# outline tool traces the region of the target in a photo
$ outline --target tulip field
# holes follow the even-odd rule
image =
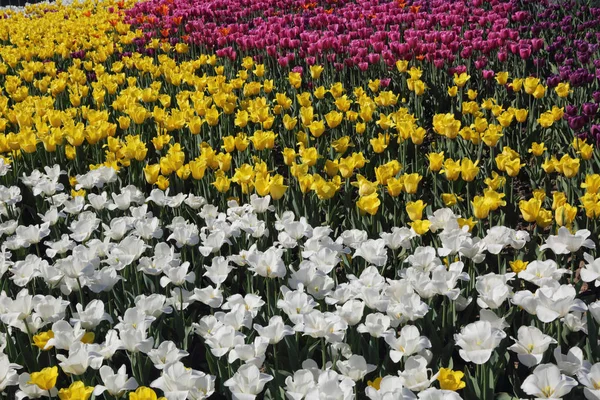
[[[0,8],[0,399],[105,400],[263,400],[455,400],[600,399],[600,2],[588,0],[85,0]]]

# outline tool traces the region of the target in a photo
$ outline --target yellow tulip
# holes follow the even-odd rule
[[[529,111],[526,109],[518,109],[516,110],[515,111],[515,117],[518,122],[521,123],[525,122],[527,118]]]
[[[417,192],[418,186],[423,177],[417,173],[412,173],[410,174],[405,174],[402,176],[403,188],[406,193],[410,194],[414,194]]]
[[[49,331],[41,332],[33,336],[33,341],[35,346],[39,348],[41,350],[49,350],[53,348],[53,346],[48,347],[50,348],[45,348],[49,340],[54,337],[54,334],[52,330],[47,330]]]
[[[600,190],[600,175],[598,174],[589,174],[585,176],[585,181],[581,183],[580,187],[586,189],[586,193],[591,193],[595,194],[599,192]]]
[[[276,174],[271,180],[269,188],[269,193],[273,200],[277,200],[281,199],[287,189],[289,187],[283,184],[283,176]]]
[[[527,151],[537,157],[538,157],[542,155],[544,151],[548,150],[545,146],[544,142],[541,143],[533,142],[530,149]]]
[[[169,178],[162,175],[160,175],[157,180],[156,183],[159,189],[164,190],[166,190],[169,186]]]
[[[357,181],[351,183],[351,185],[359,189],[359,196],[362,197],[367,196],[375,192],[376,192],[378,186],[378,182],[372,182],[367,179],[358,173],[357,177]]]
[[[479,167],[477,166],[478,162],[473,163],[473,161],[467,158],[463,158],[460,163],[461,175],[462,179],[466,182],[470,182],[474,180],[477,175],[479,171]]]
[[[442,196],[442,201],[444,202],[445,206],[449,207],[454,205],[457,204],[459,197],[456,195],[452,193],[443,193]]]
[[[318,65],[313,65],[309,67],[310,73],[312,79],[317,80],[319,79],[324,69],[322,66]]]
[[[512,272],[517,273],[518,273],[525,270],[526,269],[529,262],[528,262],[521,260],[515,260],[509,262]]]
[[[411,221],[415,221],[423,219],[422,218],[423,211],[427,205],[421,200],[417,200],[419,201],[407,202],[405,208],[407,213]]]
[[[367,213],[374,216],[377,212],[381,202],[376,191],[366,196],[360,197],[356,204],[363,215]]]
[[[462,389],[466,386],[466,383],[462,380],[465,374],[461,371],[455,371],[451,369],[445,368],[440,368],[437,379],[440,385],[440,389],[444,390],[448,390],[455,391]]]
[[[527,222],[535,222],[537,218],[542,205],[541,200],[533,198],[529,200],[521,200],[519,203],[519,208],[521,212],[523,219]]]
[[[463,218],[458,218],[457,221],[458,224],[461,229],[465,226],[469,227],[468,228],[468,230],[470,233],[475,225],[478,222],[471,217],[467,219]]]
[[[324,115],[328,126],[332,129],[340,125],[343,119],[343,114],[334,110]]]
[[[437,172],[440,171],[443,165],[444,161],[444,152],[439,152],[441,153],[428,153],[427,157],[429,161],[429,170],[433,172]]]
[[[308,127],[312,135],[317,138],[321,136],[325,131],[325,126],[324,121],[320,120],[318,121],[314,121],[309,124]]]
[[[431,222],[428,220],[418,220],[416,221],[410,222],[408,225],[414,230],[416,234],[421,235],[422,235],[428,232],[431,225]]]
[[[34,384],[42,390],[47,391],[55,387],[58,374],[58,367],[54,366],[45,368],[38,372],[31,373],[30,378],[29,384]]]
[[[570,86],[569,82],[565,82],[567,83],[559,83],[555,88],[555,92],[557,93],[558,97],[564,98],[568,96],[570,92]]]
[[[135,391],[136,392],[130,392],[129,395],[129,400],[159,400],[154,390],[148,387],[139,386]]]
[[[490,210],[490,206],[485,202],[485,197],[481,196],[475,196],[472,202],[472,208],[473,214],[476,218],[480,219],[484,219],[488,217]]]
[[[453,81],[454,81],[455,85],[461,88],[465,85],[470,78],[470,75],[464,72],[459,75],[455,73]]]
[[[218,170],[215,174],[215,181],[211,183],[216,189],[217,191],[221,193],[225,193],[229,190],[231,182],[231,180],[226,176],[224,172]]]
[[[296,72],[290,72],[288,76],[289,83],[296,89],[300,88],[300,87],[302,83],[302,78],[300,73]]]
[[[539,227],[543,229],[551,225],[553,221],[553,218],[552,211],[545,209],[541,208],[539,212],[535,222]]]
[[[395,178],[392,177],[387,180],[387,189],[390,196],[395,197],[399,196],[402,191],[404,186],[403,179]]]
[[[446,178],[451,181],[455,181],[459,178],[461,171],[460,161],[455,161],[451,159],[446,159],[444,163],[444,167],[440,172],[441,174],[445,174]]]
[[[560,226],[568,226],[575,220],[577,213],[577,207],[571,205],[567,203],[556,208],[555,213],[555,217],[556,223]]]
[[[539,78],[532,77],[528,77],[524,80],[523,85],[526,93],[531,95],[535,92],[539,84],[540,80]],[[514,86],[514,81],[513,80],[513,84]]]
[[[509,77],[509,73],[505,71],[501,72],[498,72],[495,77],[495,79],[499,85],[505,85],[507,82]]]

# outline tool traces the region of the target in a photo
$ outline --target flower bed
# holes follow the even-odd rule
[[[0,21],[0,280],[0,396],[11,398],[202,399],[431,399],[600,398],[598,219],[600,215],[600,159],[598,155],[598,8],[533,2],[231,2],[150,1],[142,3],[115,2],[35,5],[20,11],[7,10]]]

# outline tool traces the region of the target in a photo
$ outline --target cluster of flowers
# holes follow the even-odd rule
[[[150,1],[138,4],[112,1],[29,6],[21,12],[6,10],[0,20],[0,325],[0,395],[20,399],[58,396],[62,400],[127,397],[131,400],[226,398],[243,399],[492,399],[506,397],[600,399],[599,301],[600,261],[595,246],[600,204],[600,160],[597,155],[599,91],[595,91],[598,9],[531,2],[284,1],[234,2]]]
[[[339,1],[287,1],[284,5],[270,1],[254,2],[249,8],[244,2],[218,0],[200,5],[192,1],[177,1],[153,0],[138,4],[127,12],[127,21],[144,30],[145,34],[136,41],[140,52],[153,51],[143,47],[155,38],[166,38],[174,45],[182,41],[214,49],[219,56],[229,58],[250,55],[272,66],[278,65],[284,68],[305,67],[317,64],[331,65],[341,71],[356,68],[364,72],[371,66],[376,69],[383,63],[392,68],[397,60],[424,60],[429,64],[453,73],[457,65],[466,64],[486,72],[483,79],[492,79],[494,69],[507,69],[516,74],[532,66],[537,76],[548,77],[548,87],[554,88],[561,82],[569,82],[572,87],[591,85],[600,75],[600,60],[596,56],[600,37],[599,26],[600,8],[572,1],[558,3],[547,1],[505,1],[483,2],[478,0],[451,2],[446,1],[420,2],[391,1],[382,3]],[[588,113],[568,122],[577,133],[600,141],[598,124],[591,126]],[[578,98],[578,102],[593,101],[589,94],[587,98]],[[597,104],[600,92],[595,92],[594,99]]]
[[[68,195],[58,180],[65,172],[57,165],[22,176],[22,183],[41,201],[36,224],[21,225],[26,213],[20,212],[21,188],[1,186],[3,217],[0,316],[5,332],[0,335],[1,363],[0,389],[20,399],[59,395],[60,399],[85,399],[105,393],[119,397],[128,392],[131,400],[156,398],[155,388],[168,399],[203,399],[226,387],[235,399],[252,399],[266,390],[272,398],[282,391],[292,399],[351,399],[363,392],[369,398],[461,399],[458,389],[485,399],[503,377],[519,377],[521,367],[530,370],[515,392],[543,398],[561,398],[573,390],[589,399],[599,399],[600,364],[586,361],[597,360],[600,302],[578,297],[582,283],[600,286],[600,258],[594,258],[595,245],[586,229],[572,233],[564,227],[537,244],[527,232],[496,225],[480,238],[471,235],[451,209],[443,208],[428,216],[437,247],[428,246],[412,228],[396,227],[373,238],[358,228],[336,232],[335,226],[312,226],[291,211],[275,212],[270,197],[252,196],[248,205],[230,201],[223,211],[195,195],[173,195],[155,188],[147,198],[136,186],[119,187],[119,176],[108,166],[76,178],[91,191],[86,197]],[[539,248],[539,258],[526,261],[528,243]],[[0,176],[7,176],[11,166],[2,164]],[[285,343],[287,354],[277,354],[279,344]],[[164,222],[151,211],[172,216]],[[204,353],[204,358],[186,360],[188,355]],[[575,280],[574,270],[580,261],[584,264]],[[574,269],[561,268],[559,264],[570,261]],[[198,364],[212,374],[193,368]],[[565,356],[560,348],[570,346]]]
[[[181,40],[214,49],[223,56],[234,59],[239,53],[275,57],[281,66],[328,61],[337,64],[340,68],[357,67],[363,70],[382,61],[391,66],[399,59],[423,58],[439,68],[450,65],[460,59],[472,59],[478,69],[484,68],[492,56],[503,64],[510,58],[527,60],[534,56],[536,65],[548,69],[547,60],[566,67],[559,71],[569,77],[574,85],[585,84],[585,70],[592,59],[597,47],[599,9],[574,2],[527,1],[519,3],[499,0],[488,2],[477,0],[451,2],[442,0],[428,2],[399,0],[386,2],[355,1],[321,1],[287,0],[282,3],[265,0],[248,4],[234,0],[213,0],[201,4],[191,1],[152,0],[138,4],[128,12],[128,21],[142,28],[147,34],[139,41],[140,45],[155,37],[167,38],[174,44]],[[585,67],[574,74],[569,74],[574,66]],[[578,36],[579,31],[587,33],[583,39]]]
[[[180,38],[189,42],[213,48],[227,57],[234,59],[238,52],[255,54],[262,53],[276,58],[280,66],[295,65],[305,58],[309,64],[326,59],[342,68],[355,66],[363,70],[382,61],[392,67],[397,59],[424,58],[441,68],[446,63],[452,64],[457,58],[457,54],[464,58],[499,51],[503,54],[500,58],[506,61],[511,43],[517,47],[513,54],[526,58],[541,48],[540,43],[520,38],[518,30],[509,26],[511,16],[517,11],[516,3],[507,1],[494,1],[488,9],[481,1],[462,1],[406,2],[402,0],[386,2],[350,1],[308,1],[290,0],[280,3],[267,0],[253,3],[249,8],[243,2],[216,0],[200,4],[190,1],[170,2],[155,0],[138,4],[128,12],[129,22],[137,24],[148,33],[147,38],[165,36],[176,41]],[[488,37],[481,38],[485,30]]]
[[[177,193],[192,191],[223,207],[230,195],[246,200],[250,194],[269,195],[282,207],[307,216],[307,210],[319,208],[310,223],[326,218],[328,223],[370,229],[362,214],[374,215],[382,223],[410,223],[419,235],[428,232],[428,222],[422,218],[423,211],[448,206],[466,218],[461,223],[474,227],[477,218],[490,226],[521,215],[525,221],[542,228],[594,223],[600,212],[593,142],[584,138],[572,139],[563,132],[588,127],[595,133],[598,110],[597,103],[583,103],[583,118],[567,103],[588,95],[585,87],[502,71],[482,70],[469,74],[467,66],[452,67],[452,74],[437,74],[435,68],[421,67],[419,61],[396,60],[393,71],[349,85],[326,66],[318,65],[283,72],[247,56],[233,63],[212,54],[199,54],[187,44],[151,39],[143,48],[154,52],[147,56],[134,51],[143,33],[122,22],[124,4],[106,3],[93,14],[85,3],[65,8],[31,8],[24,14],[14,13],[0,22],[0,30],[8,42],[0,50],[5,61],[0,67],[5,84],[0,121],[0,149],[7,163],[15,160],[29,170],[35,165],[59,163],[68,167],[73,192],[85,196],[85,189],[74,177],[103,166],[127,170],[123,183],[139,186],[144,183]],[[39,35],[31,35],[25,26],[34,17]],[[89,18],[91,22],[74,30],[79,18]],[[348,207],[358,211],[347,218],[343,215]],[[530,185],[532,190],[520,192],[521,184]],[[552,207],[543,203],[552,196]]]

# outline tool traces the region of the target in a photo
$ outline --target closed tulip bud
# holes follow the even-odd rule
[[[410,174],[404,174],[402,177],[404,191],[408,194],[414,194],[417,192],[419,183],[422,179],[422,176],[417,173],[412,173]]]
[[[276,174],[271,180],[269,188],[269,193],[273,200],[277,200],[281,199],[284,195],[286,190],[289,187],[283,184],[283,176]]]
[[[131,121],[131,119],[125,116],[120,116],[118,119],[118,121],[120,129],[125,130],[126,130],[129,128]]]
[[[296,89],[300,88],[300,87],[302,83],[302,77],[300,73],[296,72],[290,72],[288,76],[289,83]]]
[[[191,119],[187,124],[188,127],[192,135],[196,135],[200,133],[203,122],[201,118],[197,116]]]
[[[422,218],[423,211],[427,205],[421,200],[420,200],[412,202],[408,202],[405,207],[407,213],[411,221],[415,221],[423,219]]]
[[[483,196],[475,196],[472,202],[472,206],[473,214],[476,218],[481,219],[485,219],[489,216],[490,208],[485,199]]]
[[[314,65],[310,67],[310,72],[311,78],[315,80],[319,79],[324,69],[322,66],[318,65]]]
[[[428,153],[427,157],[429,161],[429,170],[433,172],[437,172],[440,171],[443,165],[444,161],[444,152],[439,152],[441,153]]]
[[[231,180],[221,171],[217,171],[215,175],[215,181],[210,184],[215,187],[218,192],[222,193],[226,193],[229,189],[230,188]]]
[[[149,164],[145,166],[143,170],[145,178],[147,182],[148,183],[152,185],[156,183],[157,182],[160,170],[160,165],[158,164]]]
[[[39,372],[35,372],[31,373],[30,378],[29,384],[34,384],[42,390],[47,391],[55,387],[58,375],[58,367],[54,366],[52,367],[48,367],[43,369]]]
[[[584,144],[580,146],[579,153],[584,160],[588,160],[592,158],[593,154],[593,150],[594,148],[591,144],[584,143]]]
[[[223,137],[223,146],[221,146],[227,153],[231,153],[232,152],[236,149],[235,144],[235,138],[232,136],[225,136],[227,137]]]
[[[358,122],[360,123],[357,123],[355,129],[357,134],[362,134],[365,132],[366,128],[366,123],[362,122]]]
[[[518,109],[516,110],[515,111],[515,119],[520,123],[522,123],[526,121],[528,114],[528,110],[526,109]]]
[[[431,222],[428,220],[416,220],[418,221],[410,222],[409,224],[414,232],[419,235],[422,235],[428,232],[431,225]]]
[[[398,71],[398,72],[403,73],[407,71],[408,67],[408,61],[404,60],[400,60],[396,61],[396,67]]]
[[[339,170],[339,165],[337,160],[327,160],[325,164],[324,169],[325,173],[330,177],[336,176]]]
[[[505,85],[507,82],[509,77],[509,73],[505,71],[503,72],[498,72],[495,77],[496,80],[499,85]]]
[[[66,145],[65,148],[65,155],[68,160],[74,160],[76,157],[76,147],[70,145]]]
[[[411,141],[416,145],[421,145],[426,135],[426,131],[423,127],[418,127],[418,128],[411,132]]]
[[[373,192],[373,193],[367,196],[360,197],[356,204],[363,215],[367,213],[374,216],[377,212],[381,202],[378,196],[377,192]]]
[[[461,174],[462,180],[467,181],[465,182],[470,182],[474,180],[479,171],[479,167],[477,167],[478,162],[473,163],[473,161],[467,158],[461,159],[460,169],[461,167]]]
[[[443,193],[442,195],[442,199],[445,205],[445,206],[449,207],[454,205],[458,203],[459,200],[462,200],[462,198],[452,193]]]
[[[294,163],[297,156],[296,151],[292,148],[285,148],[283,151],[283,155],[284,163],[285,165],[290,166]]]
[[[540,228],[544,229],[552,224],[553,220],[553,218],[552,211],[545,209],[540,209],[540,210],[537,217],[535,222]]]
[[[446,178],[451,181],[456,181],[459,177],[461,173],[460,161],[455,161],[451,159],[446,159],[444,163],[444,167],[441,171],[440,173],[445,174]]]
[[[577,207],[571,205],[567,203],[555,209],[555,217],[556,223],[560,226],[568,226],[575,220],[577,213]]]
[[[399,196],[403,189],[403,180],[398,178],[392,178],[394,177],[387,179],[387,189],[390,196],[395,197]]]
[[[541,208],[541,201],[535,198],[528,200],[521,200],[519,203],[519,208],[521,212],[523,219],[527,222],[535,222],[538,216],[539,212]]]
[[[555,91],[558,96],[559,97],[564,98],[568,96],[570,92],[570,86],[569,82],[565,82],[567,83],[560,83],[555,87]]]

